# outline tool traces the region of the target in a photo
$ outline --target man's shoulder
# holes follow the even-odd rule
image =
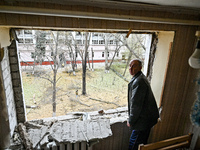
[[[135,75],[131,80],[129,84],[136,84],[142,82],[146,82],[147,80],[146,76],[141,72],[140,71],[137,75],[136,73],[136,77]]]
[[[136,78],[138,80],[147,80],[146,76],[141,72]]]
[[[149,83],[146,77],[142,72],[135,80],[134,82],[140,84],[149,84]]]

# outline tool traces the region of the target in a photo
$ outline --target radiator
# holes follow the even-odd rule
[[[81,142],[77,143],[70,143],[55,145],[57,144],[49,144],[44,148],[41,150],[93,150],[92,147],[93,146],[88,146],[87,142]]]

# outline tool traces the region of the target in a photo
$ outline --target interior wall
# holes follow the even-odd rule
[[[195,99],[195,89],[196,85],[194,81],[197,78],[198,72],[197,70],[191,68],[188,63],[188,59],[191,55],[195,46],[195,36],[196,29],[191,27],[180,27],[175,33],[174,41],[173,44],[173,48],[170,54],[170,59],[167,70],[166,75],[165,83],[163,89],[162,101],[161,104],[163,108],[161,115],[162,121],[157,124],[154,129],[154,135],[152,139],[155,141],[161,140],[186,134],[190,133],[199,134],[195,130],[190,120],[191,108]]]
[[[1,27],[0,28],[0,47],[5,47],[10,45],[10,41],[9,30],[11,28]]]
[[[162,90],[165,83],[164,84],[165,78],[165,76],[168,64],[170,51],[172,44],[174,36],[174,32],[169,32],[171,31],[165,32],[167,31],[161,31],[163,32],[159,32],[158,37],[157,49],[156,50],[154,62],[153,67],[153,72],[151,81],[151,85],[156,101],[158,106],[160,106],[161,96],[163,91]]]

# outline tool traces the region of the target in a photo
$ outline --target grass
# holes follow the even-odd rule
[[[57,97],[56,101],[57,107],[56,113],[58,117],[60,115],[64,115],[67,113],[74,111],[96,111],[100,109],[111,109],[116,108],[119,106],[127,106],[127,82],[118,76],[112,71],[108,73],[104,73],[104,67],[99,69],[95,69],[95,71],[91,71],[87,70],[86,79],[86,95],[82,95],[82,72],[80,68],[76,73],[76,76],[66,73],[66,71],[59,71],[57,77],[61,77],[57,84]],[[22,72],[24,94],[26,105],[37,105],[39,109],[27,109],[27,116],[28,120],[44,118],[52,116],[52,109],[51,96],[52,90],[51,85],[48,81],[38,77],[31,75],[30,73]],[[115,65],[115,69],[122,72],[124,71],[124,65]],[[94,99],[101,100],[96,102]],[[78,95],[75,94],[78,89]],[[105,102],[110,102],[114,104],[112,104]]]

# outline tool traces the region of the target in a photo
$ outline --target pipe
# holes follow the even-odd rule
[[[173,19],[165,18],[150,17],[136,16],[123,15],[113,14],[102,13],[88,12],[80,11],[62,10],[50,9],[36,8],[26,7],[8,6],[0,6],[0,13],[22,14],[29,15],[36,15],[49,16],[62,17],[66,17],[90,19],[95,19],[112,20],[121,21],[138,22],[153,23],[170,24],[185,25],[200,26],[200,21],[188,20]]]

